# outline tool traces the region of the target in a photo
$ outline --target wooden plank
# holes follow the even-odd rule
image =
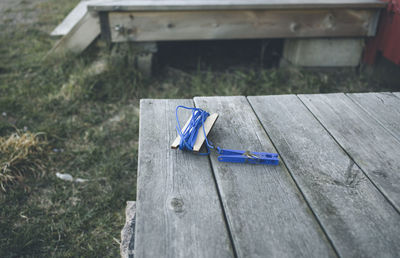
[[[116,1],[110,0],[82,0],[64,19],[51,33],[50,35],[53,36],[62,36],[67,35],[74,26],[82,19],[83,19],[88,10],[87,6],[90,4],[94,4],[93,5],[107,2],[112,3]]]
[[[337,9],[335,10],[304,10],[300,11],[292,10],[251,10],[217,11],[190,11],[186,12],[180,11],[148,12],[110,12],[109,17],[111,32],[111,38],[112,42],[134,41],[187,40],[228,39],[270,38],[313,37],[325,37],[368,36],[370,23],[375,17],[376,10],[361,9],[347,10]]]
[[[400,210],[400,143],[386,130],[349,98],[343,94],[329,94],[323,95],[318,94],[314,95],[298,95],[304,103],[336,140],[346,151],[372,181],[377,188],[385,195],[398,211]]]
[[[135,257],[233,257],[233,252],[230,240],[208,158],[190,153],[170,149],[170,142],[176,135],[175,109],[177,105],[193,106],[193,100],[141,100],[140,115],[137,199],[137,211],[135,249]],[[183,123],[189,116],[183,114],[181,118]]]
[[[78,4],[50,34],[52,36],[63,36],[69,33],[70,30],[84,17],[87,12],[87,6],[91,1],[95,5],[94,0],[89,0],[87,1],[82,1],[78,3]]]
[[[369,114],[373,117],[388,130],[392,133],[393,136],[400,140],[400,99],[391,93],[358,93],[354,94],[347,94],[347,96],[357,103]]]
[[[279,96],[248,97],[250,103],[286,165],[320,222],[332,241],[340,257],[396,257],[400,252],[400,223],[400,215],[386,200],[357,166],[313,116],[295,95]]]
[[[156,11],[179,10],[231,10],[250,9],[254,10],[259,9],[304,9],[327,8],[382,8],[386,6],[385,2],[377,0],[226,0],[226,1],[210,0],[129,0],[123,1],[115,1],[111,3],[102,3],[89,5],[88,9],[99,11]]]
[[[127,204],[125,210],[125,223],[122,230],[121,231],[121,236],[120,253],[122,258],[128,258],[134,256],[134,250],[135,232],[136,208],[136,202],[134,201],[127,201],[126,204]]]
[[[377,31],[377,29],[379,22],[382,10],[378,10],[369,21],[368,28],[368,32],[367,36],[370,37],[375,36]]]
[[[77,22],[83,18],[87,11],[87,5],[90,1],[82,1],[73,9],[57,27],[52,31],[50,35],[53,36],[62,36],[68,34],[68,33],[73,27]]]
[[[99,18],[97,13],[89,12],[84,15],[84,16],[69,32],[69,33],[60,39],[49,52],[48,55],[63,54],[67,52],[80,53],[86,49],[100,34]]]
[[[218,162],[217,155],[210,155],[215,176],[238,257],[323,257],[336,256],[332,248],[293,181],[284,165],[274,166]],[[194,97],[196,106],[210,112],[215,112],[220,115],[219,119],[210,135],[211,141],[220,148],[276,152],[248,103],[245,97]]]

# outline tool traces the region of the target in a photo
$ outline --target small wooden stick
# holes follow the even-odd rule
[[[204,130],[207,137],[218,117],[218,114],[216,113],[209,115],[204,123],[204,125],[199,128],[197,138],[193,147],[193,151],[195,152],[199,152],[205,140],[205,136],[203,132],[203,126],[204,126]]]
[[[179,134],[176,139],[174,141],[171,146],[172,149],[177,149],[179,147],[180,141],[181,139]],[[181,132],[183,133],[185,131],[189,124],[191,119],[192,119],[192,114],[187,121],[184,127],[183,127]]]
[[[207,136],[211,130],[216,121],[218,117],[218,113],[214,113],[207,117],[206,121],[204,122],[204,130]],[[200,126],[197,136],[197,138],[193,147],[193,151],[195,152],[199,152],[205,140],[204,134],[203,131],[203,125],[201,128]],[[172,149],[175,149],[179,147],[180,141],[181,139],[179,135],[178,135],[176,139],[174,141],[171,146]],[[189,124],[190,121],[192,117],[190,117],[186,123],[182,131],[183,132]]]

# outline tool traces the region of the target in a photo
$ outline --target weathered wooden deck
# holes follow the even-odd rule
[[[208,40],[237,39],[272,38],[297,38],[366,37],[375,36],[380,10],[388,4],[383,1],[377,0],[88,0],[80,3],[52,33],[52,35],[65,35],[54,47],[55,52],[67,49],[76,52],[82,52],[101,32],[102,38],[109,42],[149,42],[185,40]]]
[[[241,97],[197,97],[192,100],[141,100],[137,206],[135,252],[136,257],[324,257],[332,256],[353,257],[399,257],[400,250],[400,93],[367,93],[363,94],[336,94]],[[177,134],[175,130],[175,109],[177,105],[195,106],[220,115],[218,120],[209,137],[214,144],[223,148],[275,152],[279,153],[281,161],[279,166],[239,164],[218,162],[215,153],[208,157],[170,149],[170,145]],[[182,124],[190,114],[181,114]]]
[[[88,9],[100,13],[103,37],[113,42],[133,41],[138,42],[181,40],[238,39],[265,38],[343,37],[362,37],[375,35],[380,9],[385,6],[384,2],[377,0],[253,0],[163,0],[123,0],[121,1],[98,1],[88,5]]]

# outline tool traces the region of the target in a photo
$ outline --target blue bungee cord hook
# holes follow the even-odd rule
[[[206,120],[210,115],[209,113],[199,108],[193,108],[179,105],[176,109],[176,116],[177,124],[176,128],[178,133],[180,137],[179,149],[183,150],[192,151],[198,135],[200,127],[202,127],[202,131],[206,144],[207,153],[198,153],[201,155],[209,155],[211,149],[215,149],[219,155],[218,157],[218,161],[223,162],[244,163],[257,164],[261,164],[278,165],[279,161],[278,154],[274,153],[260,152],[254,152],[238,150],[223,149],[218,147],[215,148],[213,144],[208,140],[204,124]],[[178,114],[178,110],[181,108],[193,111],[192,112],[192,116],[189,122],[185,127],[183,131],[179,122]]]

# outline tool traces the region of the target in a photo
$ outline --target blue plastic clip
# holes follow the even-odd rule
[[[234,150],[217,148],[218,153],[220,154],[218,157],[218,161],[222,162],[245,163],[255,164],[259,164],[278,165],[279,163],[278,154],[274,153],[260,152],[254,152],[238,150]]]

